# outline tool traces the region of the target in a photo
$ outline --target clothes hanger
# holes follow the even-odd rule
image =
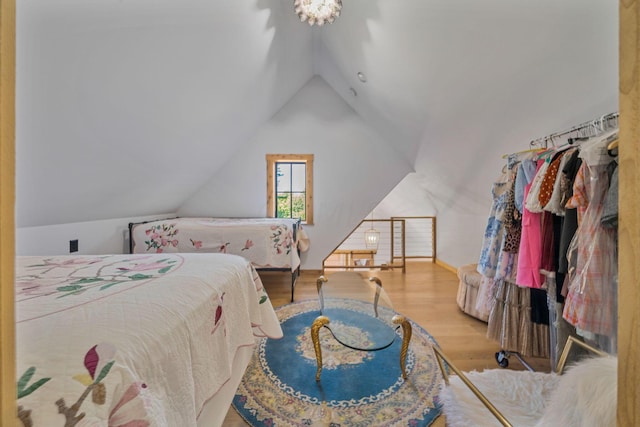
[[[579,137],[571,137],[567,139],[567,143],[570,145],[571,145],[585,141],[589,139],[589,137],[586,137],[583,136]]]
[[[618,150],[619,140],[617,137],[616,139],[608,144],[607,149],[607,153],[612,157],[617,157],[618,155]]]
[[[587,142],[581,145],[580,149],[586,152],[590,150],[596,146],[598,150],[602,150],[606,149],[609,156],[616,157],[618,153],[614,153],[614,149],[617,144],[613,144],[618,141],[618,128],[607,129],[603,126],[602,128],[597,127],[593,128],[596,130],[597,134]],[[612,146],[611,150],[608,146]]]
[[[539,160],[552,153],[557,153],[566,149],[577,146],[592,139],[606,131],[608,128],[617,127],[618,113],[610,113],[602,116],[589,122],[585,122],[566,131],[550,135],[546,137],[537,139],[530,142],[531,147],[538,144],[542,145],[544,142],[544,147],[534,148],[509,154],[505,154],[501,157],[505,159],[510,156],[538,152],[536,158]],[[574,136],[567,138],[567,143],[557,146],[553,140],[568,134],[574,134]],[[553,147],[548,147],[549,141]],[[616,140],[610,144],[616,143]],[[614,122],[612,126],[610,122]]]
[[[549,154],[555,150],[555,145],[553,141],[552,136],[548,136],[543,138],[545,148],[538,153],[535,157],[535,160],[539,160],[544,158]],[[549,142],[551,142],[552,146],[553,147],[549,147]]]
[[[573,144],[572,138],[569,138],[569,143],[558,145],[555,144],[554,139],[559,137],[560,135],[553,134],[547,137],[548,141],[552,143],[552,147],[547,149],[540,153],[536,156],[536,160],[540,160],[544,159],[550,163],[554,157],[559,153],[573,147],[572,142]],[[573,138],[574,140],[577,138]],[[587,138],[583,138],[586,140]]]
[[[501,157],[504,159],[508,158],[510,156],[518,156],[524,154],[538,152],[545,149],[539,148],[534,148],[526,150],[508,154],[505,154]]]
[[[519,156],[525,154],[538,152],[544,150],[546,147],[546,140],[545,143],[545,148],[541,147],[537,147],[535,146],[543,143],[542,139],[536,139],[538,140],[534,140],[530,141],[529,145],[531,148],[529,149],[503,155],[502,158],[505,159],[511,156]]]

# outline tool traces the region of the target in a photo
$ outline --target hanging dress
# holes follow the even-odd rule
[[[534,288],[541,288],[544,280],[540,273],[541,261],[541,246],[542,242],[541,229],[541,213],[530,212],[526,205],[523,209],[522,222],[522,234],[519,252],[516,282],[519,286]],[[539,181],[534,176],[534,180],[525,187],[524,196],[526,202],[530,190],[534,182]],[[545,160],[539,160],[537,167],[537,175],[545,163]]]
[[[578,150],[575,148],[570,148],[565,152],[561,158],[553,188],[550,199],[544,207],[544,210],[559,216],[564,217],[565,213],[565,207],[562,203],[563,193],[563,187],[562,183],[564,179],[564,170],[566,165],[573,153]]]
[[[491,279],[495,277],[505,233],[504,220],[505,209],[507,204],[508,193],[508,172],[506,169],[492,186],[492,205],[483,239],[480,257],[477,268],[477,271],[482,275]]]
[[[571,153],[564,156],[569,156],[561,174],[561,189],[560,202],[565,208],[565,214],[562,223],[562,227],[560,239],[560,244],[558,252],[558,276],[561,278],[567,274],[569,267],[569,262],[567,256],[568,249],[578,227],[578,217],[577,208],[568,206],[568,202],[573,195],[573,190],[574,182],[582,164],[582,160],[579,156],[579,152],[577,149]],[[557,288],[560,292],[559,301],[562,301],[566,293],[564,289],[564,284],[565,280],[561,280],[558,284]]]
[[[570,244],[567,257],[571,260],[575,259],[575,263],[569,265],[568,280],[568,291],[565,301],[563,317],[578,329],[594,334],[610,336],[614,334],[615,317],[617,313],[616,302],[617,248],[614,230],[602,225],[601,221],[605,198],[609,187],[608,165],[611,159],[602,155],[602,147],[607,140],[591,146],[581,153],[583,162],[574,182],[572,197],[566,207],[574,207],[578,209],[579,226]]]
[[[502,239],[496,267],[496,273],[494,277],[495,280],[515,280],[516,269],[517,265],[517,252],[507,250],[507,244],[512,230],[515,207],[515,184],[520,163],[520,160],[515,156],[509,156],[507,164],[507,178],[505,204],[502,220],[504,230],[502,234]]]
[[[499,193],[493,191],[494,203],[485,235],[485,242],[490,242],[491,249],[486,252],[481,253],[481,264],[483,257],[490,261],[491,267],[487,268],[488,263],[478,265],[478,270],[482,275],[476,296],[475,307],[477,311],[488,316],[492,307],[496,287],[501,280],[510,279],[514,274],[514,267],[517,262],[517,254],[504,251],[509,235],[509,226],[514,209],[513,198],[516,175],[520,161],[516,155],[510,155],[507,161],[506,169],[501,176],[499,181]],[[492,224],[500,224],[496,227],[492,227]],[[483,243],[483,247],[488,246]],[[503,177],[506,172],[506,178]]]

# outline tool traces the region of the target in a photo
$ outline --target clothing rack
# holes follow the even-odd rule
[[[549,144],[556,148],[555,140],[559,138],[576,132],[578,136],[568,138],[567,144],[572,144],[582,139],[596,136],[607,128],[616,127],[618,124],[619,112],[612,112],[595,119],[581,123],[566,130],[550,134],[530,141],[529,146],[531,148],[525,150],[503,155],[502,158],[505,159],[511,155],[523,154],[531,152],[540,151],[549,148]]]
[[[569,146],[582,141],[598,136],[607,131],[618,127],[619,112],[613,112],[592,120],[581,123],[566,130],[550,134],[546,136],[532,140],[529,144],[529,149],[511,154],[504,155],[503,158],[537,151],[544,152],[551,150],[556,151],[557,148]],[[508,360],[511,356],[515,356],[522,365],[529,370],[534,370],[523,358],[521,354],[516,351],[511,351],[504,348],[495,354],[496,361],[498,365],[504,368],[508,366]],[[607,148],[611,156],[613,152],[617,147],[618,142],[617,138],[609,144]],[[556,144],[560,137],[570,136],[564,144]],[[550,351],[553,352],[553,331],[550,329]],[[549,328],[553,328],[553,323],[550,318]],[[551,361],[554,362],[552,354]]]
[[[550,134],[544,137],[538,138],[530,141],[530,147],[550,148],[548,146],[549,142],[555,147],[554,139],[574,133],[578,133],[579,137],[587,137],[596,136],[607,128],[618,125],[619,112],[612,112],[595,119],[582,123],[571,128],[560,132]],[[568,144],[573,143],[572,138],[569,138]]]

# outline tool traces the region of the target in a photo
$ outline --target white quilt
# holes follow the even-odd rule
[[[175,218],[144,223],[134,224],[131,233],[134,253],[203,253],[227,253],[241,256],[249,260],[257,268],[272,268],[296,270],[300,264],[300,260],[297,248],[304,252],[309,246],[308,237],[301,227],[294,228],[299,220],[283,218]]]
[[[194,426],[203,406],[231,376],[231,366],[237,349],[243,346],[253,346],[256,336],[282,337],[282,331],[272,306],[256,272],[243,257],[220,254],[161,254],[145,255],[22,257],[17,258],[16,289],[18,403],[24,426],[31,420],[33,427],[80,426],[138,427],[151,426]]]

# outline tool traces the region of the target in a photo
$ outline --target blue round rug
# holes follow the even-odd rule
[[[401,329],[397,331],[397,337],[389,347],[375,351],[354,350],[338,343],[327,328],[320,329],[323,364],[320,382],[314,381],[317,367],[310,331],[313,320],[320,315],[318,300],[311,300],[286,305],[276,309],[284,334],[283,338],[277,340],[265,338],[260,341],[233,400],[233,406],[249,425],[257,426],[429,426],[441,412],[436,399],[442,378],[430,345],[436,341],[421,327],[409,319],[413,332],[406,360],[407,381],[403,380],[400,368]],[[372,311],[369,304],[351,300],[343,300],[343,309],[358,313]],[[354,339],[374,340],[356,326],[352,326]]]

